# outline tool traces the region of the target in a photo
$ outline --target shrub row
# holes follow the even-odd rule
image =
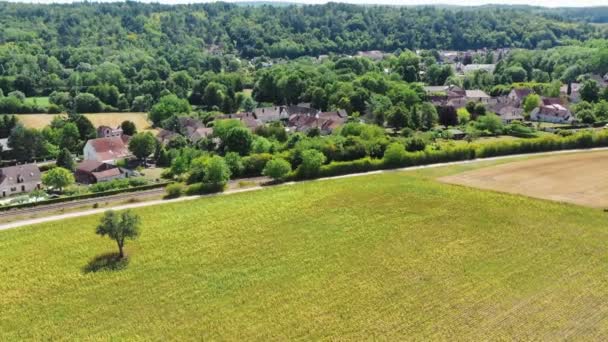
[[[20,209],[34,207],[44,205],[53,204],[86,199],[102,197],[124,193],[134,192],[154,189],[164,187],[169,183],[164,182],[162,183],[158,183],[141,186],[122,189],[113,190],[109,191],[85,194],[81,195],[57,198],[42,201],[38,202],[17,204],[15,205],[4,206],[0,206],[0,211],[7,211],[13,209]]]
[[[449,162],[508,155],[563,150],[582,148],[603,147],[608,147],[608,131],[600,132],[584,132],[565,137],[552,136],[530,139],[525,139],[482,144],[468,144],[459,146],[436,149],[428,148],[424,151],[412,152],[402,151],[397,157],[393,155],[390,161],[386,159],[373,159],[368,157],[352,161],[334,162],[321,166],[319,174],[320,177],[327,177],[385,169]],[[303,179],[294,172],[288,177],[290,180]]]

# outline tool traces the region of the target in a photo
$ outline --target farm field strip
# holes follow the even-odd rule
[[[608,208],[608,151],[597,151],[589,153],[581,153],[526,160],[494,166],[448,176],[439,179],[444,182],[490,190],[520,194],[527,196],[600,208]]]
[[[92,123],[96,127],[103,125],[114,127],[120,125],[123,121],[128,120],[133,121],[139,131],[142,131],[150,129],[150,124],[147,119],[147,114],[139,112],[120,112],[116,113],[102,113],[84,114]],[[17,118],[27,127],[32,128],[41,129],[49,125],[55,116],[62,115],[65,114],[16,114]]]
[[[93,234],[99,215],[92,215],[0,232],[0,292],[0,340],[45,339],[161,339],[169,333],[176,339],[272,340],[277,339],[337,339],[358,340],[377,335],[392,340],[553,340],[564,336],[584,340],[601,340],[608,337],[608,321],[603,318],[608,310],[608,272],[605,266],[608,232],[603,228],[606,214],[593,209],[444,184],[423,176],[422,172],[390,172],[318,182],[314,181],[227,196],[172,202],[161,207],[133,208],[143,221],[141,239],[127,243],[128,267],[118,271],[87,272],[85,266],[98,256],[113,251],[116,245]]]

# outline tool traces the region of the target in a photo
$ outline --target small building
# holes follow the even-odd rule
[[[113,180],[114,179],[125,178],[126,174],[118,167],[114,165],[94,160],[85,160],[77,165],[74,174],[77,182],[83,184],[91,184]]]
[[[443,96],[447,99],[453,99],[462,98],[466,97],[466,92],[463,88],[453,85],[447,86],[425,86],[424,89],[427,95],[435,97],[438,96]]]
[[[508,99],[518,106],[520,106],[523,102],[525,98],[529,95],[533,93],[533,90],[529,88],[513,88],[508,95]]]
[[[109,137],[105,138],[100,138],[88,140],[83,149],[84,160],[93,160],[111,164],[115,164],[119,160],[131,157],[132,155],[122,137]]]
[[[198,142],[200,140],[209,136],[213,133],[213,128],[207,127],[199,127],[195,129],[192,128],[188,128],[187,132],[188,134],[188,138],[194,143]]]
[[[262,121],[256,118],[254,112],[244,112],[242,113],[226,114],[216,117],[216,120],[220,120],[233,119],[241,121],[245,126],[252,131],[255,131],[256,129],[264,124]]]
[[[491,98],[488,94],[481,90],[466,90],[465,92],[467,101],[472,101],[479,102],[488,103]]]
[[[115,137],[119,137],[123,135],[123,131],[121,127],[113,128],[103,125],[97,128],[97,137],[100,138]]]
[[[377,50],[372,50],[370,51],[358,51],[356,54],[357,57],[364,57],[369,58],[375,61],[379,61],[383,59],[384,58],[386,54],[381,51]]]
[[[337,110],[339,111],[321,112],[314,114],[294,114],[290,116],[287,125],[290,130],[298,132],[307,132],[313,129],[319,129],[322,134],[330,134],[337,128],[345,123],[348,117],[348,116],[345,110]]]
[[[0,169],[0,197],[6,197],[21,193],[27,193],[41,188],[41,172],[36,164],[26,164],[24,165],[19,165],[1,168]]]
[[[523,111],[524,112],[522,108],[510,105],[506,105],[495,109],[496,114],[500,117],[504,124],[508,124],[514,121],[524,121]]]
[[[574,117],[568,108],[564,107],[561,103],[561,100],[558,98],[543,98],[541,105],[533,110],[530,114],[531,119],[535,121],[549,122],[556,123],[570,123],[574,121]]]
[[[180,134],[169,130],[164,129],[160,129],[157,134],[156,137],[157,141],[158,141],[163,145],[167,145],[170,141],[179,136],[180,136]]]

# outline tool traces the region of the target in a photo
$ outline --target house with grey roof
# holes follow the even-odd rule
[[[0,169],[0,197],[6,197],[17,194],[27,193],[41,188],[41,172],[36,164],[26,164],[24,165],[19,165],[1,168]]]
[[[467,101],[471,101],[488,103],[491,98],[488,94],[481,90],[466,90],[465,92]]]

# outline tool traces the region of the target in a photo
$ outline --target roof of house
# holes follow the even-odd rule
[[[0,186],[7,186],[20,183],[39,183],[41,179],[41,172],[36,164],[26,164],[22,165],[19,165],[0,168]]]
[[[198,128],[197,128],[191,132],[189,132],[189,136],[188,136],[193,142],[197,142],[199,140],[212,134],[213,132],[213,128],[207,127],[200,127]]]
[[[570,111],[565,107],[560,104],[551,104],[547,105],[541,105],[539,108],[538,113],[540,114],[553,116],[558,117],[563,117],[567,118],[571,116],[572,115]]]
[[[465,91],[467,99],[468,98],[490,98],[490,96],[488,94],[481,90],[467,90]]]
[[[104,163],[96,160],[85,160],[76,165],[75,170],[80,171],[88,172],[92,172],[101,166],[106,163]]]
[[[99,181],[104,179],[109,178],[115,177],[120,175],[124,172],[117,166],[94,160],[85,160],[80,163],[76,165],[76,171],[79,172],[89,173],[95,177]]]
[[[113,167],[115,168],[110,168],[102,171],[96,172],[92,172],[92,174],[97,180],[98,181],[108,178],[119,176],[123,173],[121,169],[118,167]]]
[[[182,117],[178,117],[178,121],[181,127],[184,128],[188,128],[190,127],[195,128],[204,127],[204,125],[201,120],[195,118],[184,116],[180,116]]]
[[[93,149],[97,155],[99,160],[113,160],[127,157],[131,155],[122,137],[108,137],[104,138],[91,139],[87,141],[86,145],[90,145]]]
[[[464,65],[462,68],[464,73],[471,72],[478,70],[484,70],[490,72],[494,72],[496,65],[494,64],[467,64],[469,65]]]
[[[533,92],[533,90],[529,88],[514,88],[512,90],[518,98],[522,99],[529,95]]]
[[[552,105],[556,104],[560,105],[562,104],[562,100],[559,98],[557,98],[543,97],[541,103],[542,101],[542,105]]]
[[[169,142],[171,140],[179,135],[178,133],[168,130],[164,129],[160,129],[156,135],[156,139],[160,142],[164,144]]]

